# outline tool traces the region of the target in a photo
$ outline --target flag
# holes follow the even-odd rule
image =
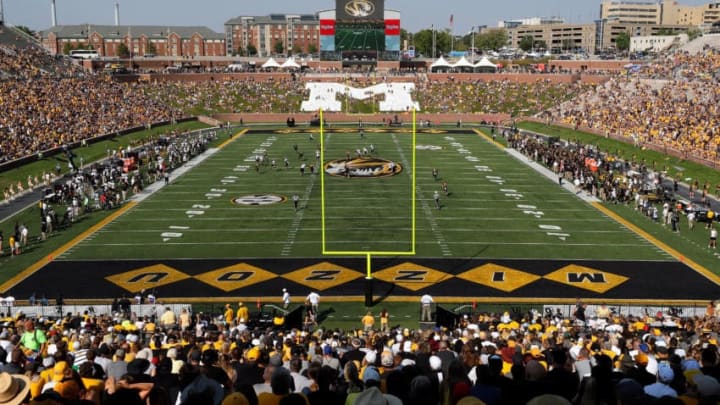
[[[454,20],[454,16],[455,15],[451,14],[450,19],[450,24],[452,27]]]

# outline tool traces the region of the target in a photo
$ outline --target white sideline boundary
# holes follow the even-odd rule
[[[551,180],[557,185],[558,180],[558,176],[549,169],[535,161],[530,159],[518,151],[509,147],[505,149],[508,154],[545,177]],[[579,193],[576,192],[574,184],[570,181],[564,180],[562,186],[565,189],[587,203],[602,202],[598,198],[588,195],[583,191]]]
[[[198,155],[172,172],[170,178],[170,184],[172,184],[173,178],[178,178],[221,150],[218,148],[210,148],[199,155]],[[129,200],[139,203],[143,201],[166,186],[164,179],[161,178],[145,188],[140,192],[131,197]]]

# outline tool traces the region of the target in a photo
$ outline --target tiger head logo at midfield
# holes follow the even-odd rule
[[[375,5],[371,1],[365,0],[351,0],[346,3],[344,8],[347,15],[358,18],[367,17],[373,14],[375,10]]]
[[[350,177],[368,178],[389,177],[400,173],[403,168],[399,163],[379,158],[367,157],[361,157],[348,160],[340,159],[331,161],[325,164],[324,169],[326,174],[339,177]]]

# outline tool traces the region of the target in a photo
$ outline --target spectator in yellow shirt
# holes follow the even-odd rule
[[[361,319],[361,322],[363,326],[363,330],[366,332],[370,331],[373,328],[375,320],[373,315],[371,311],[368,311],[366,315]]]

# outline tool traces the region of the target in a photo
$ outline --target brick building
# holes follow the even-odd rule
[[[319,34],[320,30],[318,17],[313,14],[271,14],[267,16],[241,16],[233,18],[225,22],[225,40],[228,55],[235,54],[249,55],[248,48],[253,48],[259,57],[273,56],[279,54],[305,54],[319,52]]]
[[[52,54],[63,54],[68,45],[75,49],[93,47],[101,57],[116,57],[121,43],[125,44],[133,56],[144,56],[148,54],[153,54],[158,56],[179,57],[226,56],[225,36],[203,26],[158,26],[94,25],[64,25],[54,27],[41,32],[42,42],[46,49]]]

